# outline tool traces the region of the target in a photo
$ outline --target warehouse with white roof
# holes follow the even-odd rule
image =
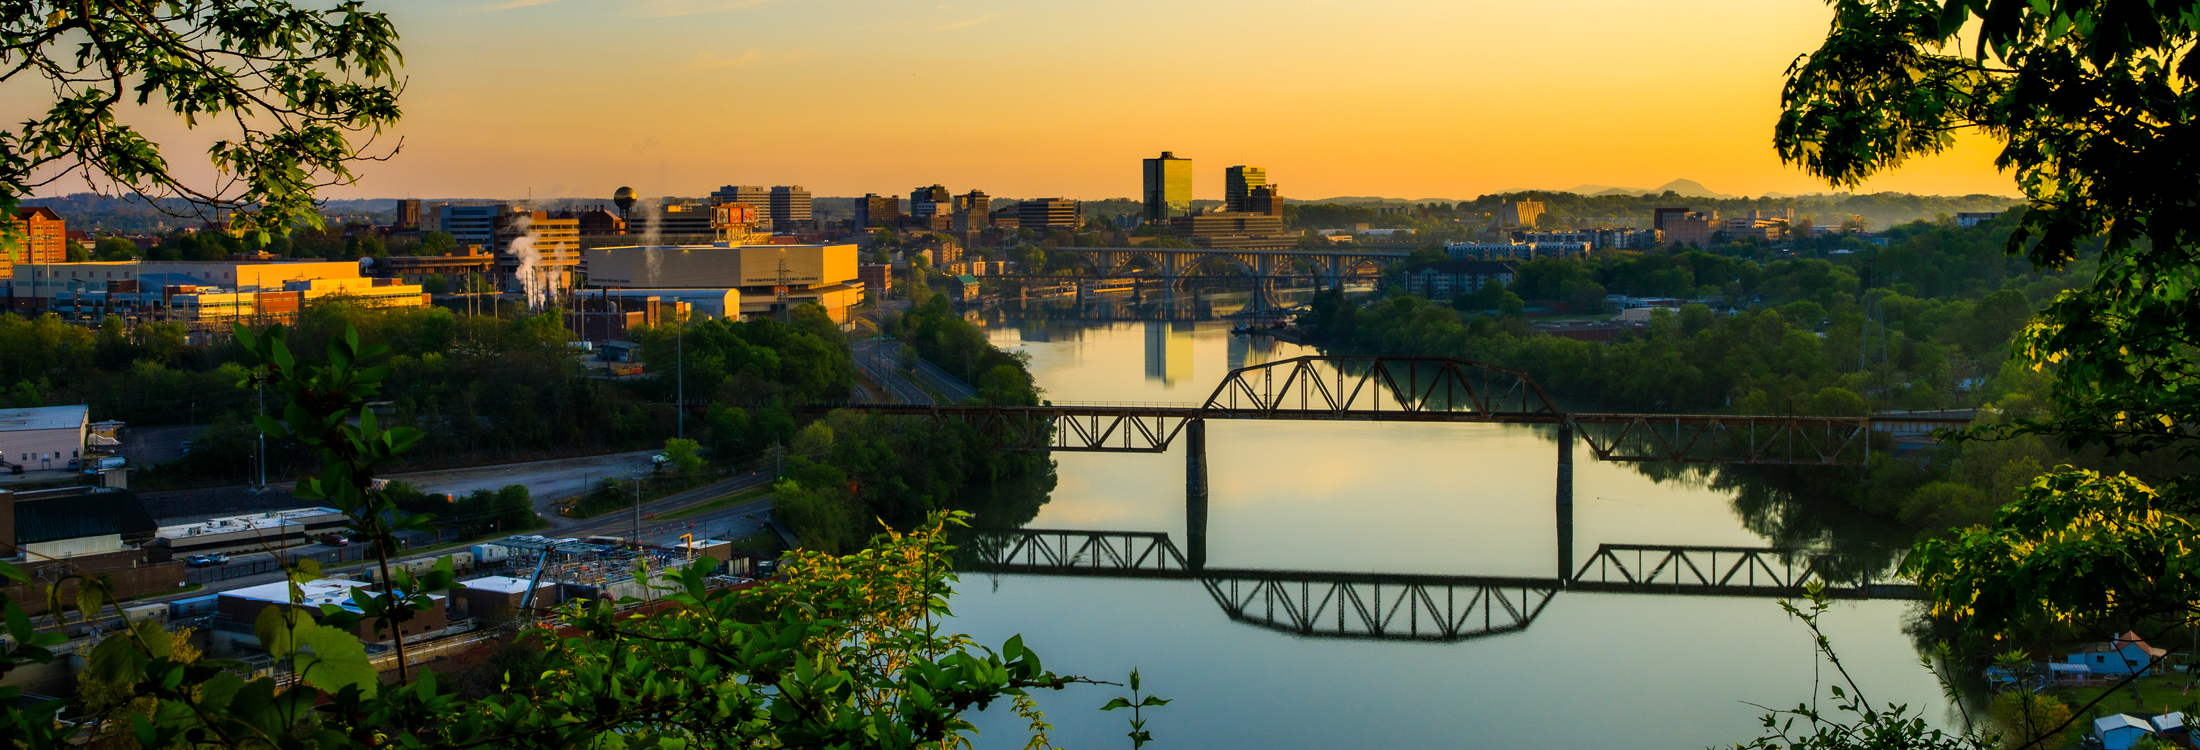
[[[25,471],[60,470],[69,469],[69,461],[80,458],[85,446],[89,427],[88,407],[83,405],[0,409],[0,462],[7,464],[0,467],[0,472]]]

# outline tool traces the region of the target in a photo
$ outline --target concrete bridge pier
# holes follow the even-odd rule
[[[1186,456],[1187,565],[1193,570],[1203,569],[1207,558],[1208,484],[1208,471],[1205,444],[1204,420],[1192,419],[1185,422]]]
[[[1558,427],[1557,449],[1558,453],[1555,487],[1555,509],[1558,542],[1557,557],[1558,579],[1563,582],[1571,580],[1573,573],[1573,553],[1574,475],[1573,446],[1575,438],[1575,426],[1570,423],[1561,423]]]

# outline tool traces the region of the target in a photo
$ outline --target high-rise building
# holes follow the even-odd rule
[[[1247,213],[1262,214],[1280,218],[1284,214],[1283,210],[1284,202],[1280,195],[1280,187],[1273,185],[1260,185],[1250,189],[1243,202],[1243,207],[1237,210]]]
[[[935,184],[930,186],[917,188],[911,192],[910,214],[919,217],[927,217],[950,211],[952,207],[952,195],[943,185]]]
[[[811,193],[805,187],[798,185],[772,187],[769,198],[769,227],[787,230],[809,228],[813,220]]]
[[[1020,228],[1042,230],[1058,228],[1075,229],[1083,224],[1081,202],[1059,198],[1027,199],[1019,203],[1017,214]]]
[[[1146,221],[1160,223],[1178,216],[1188,215],[1191,211],[1192,193],[1192,160],[1174,157],[1173,152],[1165,151],[1157,158],[1143,160],[1143,196]]]
[[[508,204],[496,203],[476,205],[445,205],[438,207],[438,224],[439,230],[454,237],[457,247],[478,246],[487,251],[498,247],[496,231],[513,211]]]
[[[760,209],[756,218],[755,227],[758,231],[770,232],[775,226],[767,210],[762,210],[770,205],[771,191],[762,186],[744,185],[726,185],[710,194],[711,205],[722,205],[730,203],[740,203]]]
[[[990,197],[982,191],[974,190],[969,193],[954,198],[953,205],[954,228],[958,231],[966,231],[985,228],[990,210]]]
[[[892,196],[880,196],[876,194],[867,194],[856,204],[856,227],[860,229],[882,227],[891,227],[897,223],[901,215],[900,198]]]
[[[1267,184],[1265,171],[1262,167],[1241,165],[1227,168],[1225,186],[1225,207],[1227,211],[1248,211],[1246,202],[1253,190]]]
[[[422,215],[422,201],[418,199],[400,199],[397,203],[392,225],[392,230],[399,233],[420,231]]]

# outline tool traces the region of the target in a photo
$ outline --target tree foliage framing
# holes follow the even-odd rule
[[[75,175],[96,189],[187,200],[201,212],[228,212],[231,228],[262,243],[296,225],[319,227],[315,190],[356,180],[350,164],[373,159],[374,139],[400,117],[397,32],[385,14],[367,11],[359,0],[320,10],[281,0],[119,0],[95,3],[55,0],[0,0],[0,84],[21,87],[36,79],[53,89],[49,109],[0,135],[0,242],[14,243],[23,230],[12,211],[26,195],[54,181]],[[161,147],[128,122],[136,111],[164,109],[194,130],[221,124],[225,130],[206,153],[219,175],[211,184],[196,184],[175,173]]]
[[[2055,376],[2051,417],[1969,430],[1959,437],[1985,439],[2030,434],[2055,436],[2071,448],[2098,447],[2110,455],[2171,449],[2189,460],[2200,451],[2200,193],[2193,146],[2200,92],[2200,5],[2194,0],[1832,0],[1835,18],[1824,45],[1791,65],[1774,143],[1783,158],[1839,186],[1853,186],[1910,158],[1949,149],[1957,130],[1974,127],[2004,144],[1996,164],[2014,173],[2028,204],[2006,250],[2058,269],[2098,241],[2099,268],[2090,285],[2062,293],[2020,333],[2013,357]],[[1935,613],[1989,639],[2041,624],[2097,635],[2132,628],[2162,630],[2190,624],[2200,612],[2200,535],[2190,522],[2200,490],[2190,475],[2171,476],[2159,490],[2131,477],[2065,469],[2040,477],[1989,526],[1921,543],[1903,567],[1932,596]]]

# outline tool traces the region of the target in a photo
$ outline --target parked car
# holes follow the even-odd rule
[[[211,564],[204,555],[191,555],[184,560],[188,567],[206,567]]]
[[[342,547],[347,546],[352,542],[341,534],[331,533],[322,536],[319,540],[321,544],[333,547]]]

